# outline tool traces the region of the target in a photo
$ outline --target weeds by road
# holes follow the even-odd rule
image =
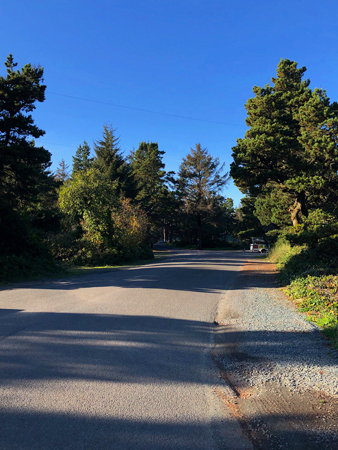
[[[278,243],[270,254],[269,261],[276,262],[280,272],[279,277],[282,284],[286,286],[285,291],[288,296],[295,302],[300,311],[307,313],[307,318],[318,325],[322,330],[324,335],[329,338],[334,348],[338,348],[338,272],[337,243],[333,241],[331,245],[327,241],[314,250],[305,246],[296,246],[292,247],[286,243]]]

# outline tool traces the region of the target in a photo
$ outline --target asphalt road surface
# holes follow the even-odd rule
[[[85,450],[122,449],[167,450],[251,449],[251,445],[242,435],[238,424],[227,412],[218,393],[224,384],[210,355],[214,342],[214,320],[218,304],[225,290],[230,288],[245,259],[244,252],[178,251],[170,257],[148,265],[60,280],[8,286],[0,290],[0,449],[23,450]]]

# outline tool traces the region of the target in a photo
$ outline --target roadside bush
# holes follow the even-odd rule
[[[338,275],[318,276],[309,276],[298,278],[291,282],[287,289],[287,293],[297,304],[301,311],[308,313],[308,318],[322,328],[325,335],[330,338],[334,347],[338,348]]]
[[[304,245],[292,247],[287,241],[279,241],[271,252],[270,261],[276,262],[280,271],[280,280],[282,284],[287,285],[286,292],[292,300],[294,300],[300,310],[307,313],[308,319],[314,322],[323,329],[323,333],[331,340],[333,347],[338,348],[338,277],[337,273],[338,265],[338,239],[334,238],[322,239],[316,248],[311,248]]]
[[[62,267],[56,264],[54,260],[49,253],[41,254],[42,253],[33,255],[28,253],[20,255],[14,255],[0,256],[0,282],[18,281],[43,276],[49,276],[61,273],[63,272]]]
[[[285,254],[278,259],[278,266],[280,271],[281,282],[288,284],[295,279],[299,277],[306,277],[307,275],[318,276],[333,274],[337,274],[338,264],[338,239],[333,239],[329,238],[324,240],[315,248],[310,248],[304,245],[291,247],[289,249]]]
[[[0,282],[16,281],[31,278],[35,278],[41,275],[50,275],[58,273],[62,270],[55,261],[50,251],[49,247],[44,240],[44,233],[33,228],[26,214],[9,209],[1,209],[0,222]]]
[[[69,232],[61,235],[54,236],[50,238],[50,243],[53,255],[55,259],[68,266],[94,266],[117,265],[134,261],[149,259],[153,258],[153,254],[149,247],[143,244],[126,247],[120,246],[113,248],[102,245],[98,245],[89,240],[84,236],[77,239],[74,238],[74,233]]]

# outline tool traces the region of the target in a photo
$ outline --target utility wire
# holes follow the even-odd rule
[[[70,98],[79,100],[83,100],[89,102],[96,103],[128,109],[143,112],[160,115],[196,121],[203,122],[233,126],[247,128],[243,125],[232,124],[228,123],[219,121],[214,121],[205,119],[201,119],[185,116],[178,115],[167,113],[143,109],[121,105],[109,102],[105,102],[101,101],[88,99],[80,97],[72,96],[48,91],[48,94]]]
[[[41,145],[55,145],[67,147],[72,148],[76,147],[76,145],[71,145],[56,143],[49,142],[45,142]]]

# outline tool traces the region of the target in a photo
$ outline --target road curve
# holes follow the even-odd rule
[[[227,412],[218,394],[224,388],[210,354],[213,346],[213,323],[218,305],[225,290],[229,289],[246,258],[244,252],[177,251],[168,258],[148,265],[55,281],[18,284],[0,290],[0,448],[14,450],[102,450],[106,449],[127,450],[163,450],[252,449],[251,444],[242,436],[238,425]]]

